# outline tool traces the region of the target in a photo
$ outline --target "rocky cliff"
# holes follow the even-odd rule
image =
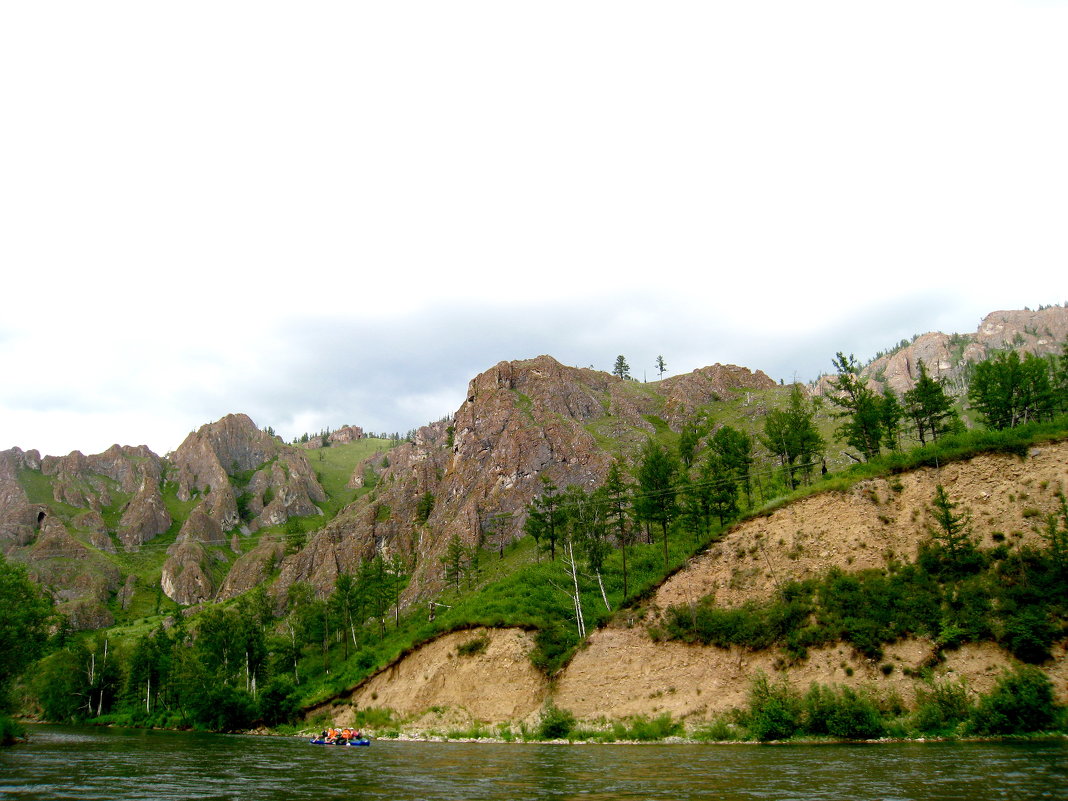
[[[561,487],[573,484],[591,487],[602,482],[613,457],[642,443],[660,421],[676,429],[703,407],[728,393],[777,387],[765,373],[734,366],[716,365],[653,383],[638,383],[595,370],[565,366],[547,355],[535,359],[500,363],[471,380],[465,401],[450,419],[418,430],[413,439],[357,471],[352,482],[363,485],[367,468],[375,470],[376,489],[344,511],[311,540],[307,549],[284,560],[275,592],[280,596],[295,581],[310,582],[325,593],[332,587],[338,571],[352,571],[360,560],[379,552],[402,555],[415,567],[407,595],[409,600],[437,593],[442,583],[440,558],[453,535],[470,545],[490,535],[508,542],[521,535],[526,505],[538,494],[542,475]],[[425,520],[419,515],[420,500],[432,495],[434,505]]]
[[[0,549],[7,557],[26,562],[33,577],[48,588],[77,628],[95,628],[112,623],[111,601],[123,607],[138,580],[116,553],[138,551],[165,535],[166,552],[157,548],[161,565],[158,582],[167,596],[184,605],[214,599],[223,586],[229,598],[236,587],[250,588],[248,560],[237,559],[238,575],[226,581],[234,551],[242,551],[228,536],[246,536],[264,526],[279,526],[292,517],[318,516],[326,495],[303,452],[259,430],[246,415],[230,415],[191,434],[169,458],[159,457],[147,448],[114,446],[103,453],[88,456],[76,451],[63,457],[41,456],[35,451],[0,451]],[[260,543],[250,552],[260,557],[277,550],[278,543]]]
[[[865,367],[863,374],[901,394],[913,386],[918,375],[919,361],[923,362],[932,376],[942,378],[950,389],[959,394],[964,391],[966,373],[969,366],[990,357],[996,351],[1010,349],[1038,355],[1061,354],[1068,340],[1068,307],[1052,306],[1037,311],[1025,310],[994,311],[985,317],[974,334],[948,334],[937,332],[924,333],[878,357]]]

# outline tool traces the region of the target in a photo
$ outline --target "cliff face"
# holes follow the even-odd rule
[[[123,587],[122,605],[136,583],[132,574],[125,577],[108,556],[121,549],[130,553],[168,532],[176,539],[161,556],[160,586],[167,595],[183,605],[215,599],[229,558],[222,555],[227,545],[240,545],[226,538],[236,530],[245,536],[265,525],[280,525],[292,517],[316,515],[327,496],[302,452],[259,430],[246,415],[231,415],[190,435],[169,460],[143,447],[113,447],[100,454],[86,456],[76,451],[61,458],[13,449],[0,453],[0,550],[8,557],[25,562],[34,578],[52,591],[61,611],[68,613],[76,627],[96,628],[113,622],[107,605]],[[229,594],[263,580],[265,561],[252,570],[251,559],[237,560],[238,575],[221,583]],[[185,509],[177,520],[168,508],[165,491]],[[275,553],[270,543],[251,551],[261,557]]]
[[[752,677],[758,672],[785,679],[803,691],[813,682],[896,692],[905,703],[911,702],[923,668],[932,665],[935,678],[966,679],[972,693],[989,693],[1002,669],[1014,664],[1010,655],[992,644],[969,644],[936,658],[937,644],[925,639],[904,639],[887,647],[878,663],[841,644],[812,650],[804,661],[787,665],[778,650],[754,651],[655,641],[648,630],[668,606],[693,602],[708,594],[727,607],[770,596],[781,583],[816,575],[834,567],[849,570],[886,566],[891,559],[912,561],[926,536],[926,512],[938,483],[973,514],[973,531],[983,548],[995,546],[1001,531],[1014,548],[1037,542],[1028,507],[1052,511],[1057,490],[1068,486],[1068,441],[1033,449],[1026,458],[993,454],[943,467],[862,483],[847,492],[822,493],[742,524],[664,583],[644,609],[617,617],[613,625],[595,632],[551,685],[532,674],[526,658],[533,646],[528,634],[514,630],[457,632],[431,642],[357,687],[349,698],[355,708],[388,706],[405,719],[404,729],[415,731],[462,729],[474,723],[534,722],[548,699],[586,723],[668,713],[693,728],[728,710],[743,707]],[[1042,669],[1051,677],[1060,703],[1068,702],[1068,642],[1059,643]],[[458,646],[478,636],[489,642],[477,658],[461,656]],[[352,708],[330,706],[335,719],[347,723]],[[477,693],[468,673],[477,667]]]
[[[405,597],[410,600],[437,592],[442,583],[440,558],[453,535],[470,545],[488,536],[506,542],[521,536],[526,507],[541,490],[540,476],[545,476],[561,488],[573,484],[592,487],[602,483],[614,455],[603,447],[604,439],[636,448],[655,428],[652,418],[658,418],[677,428],[700,407],[731,391],[774,388],[777,384],[765,374],[738,367],[717,365],[647,385],[594,370],[565,366],[547,355],[535,359],[500,363],[471,380],[465,401],[450,420],[419,429],[411,443],[402,444],[369,466],[378,472],[376,490],[344,511],[311,541],[305,550],[284,560],[276,592],[280,597],[294,581],[308,581],[325,593],[331,588],[339,570],[353,571],[359,560],[379,553],[402,555],[415,569]],[[434,505],[424,523],[420,521],[419,504],[430,494]],[[352,477],[355,486],[364,483],[364,466]]]
[[[1038,355],[1061,354],[1068,339],[1068,307],[1053,306],[1038,311],[1014,310],[992,312],[983,319],[975,333],[967,335],[934,332],[920,335],[910,343],[876,359],[864,369],[863,374],[889,387],[899,394],[913,387],[918,376],[919,362],[923,362],[932,376],[944,379],[948,387],[959,394],[964,388],[964,377],[968,366],[988,358],[996,351],[1010,349]]]

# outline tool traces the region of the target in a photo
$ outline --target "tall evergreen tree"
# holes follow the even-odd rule
[[[665,571],[669,564],[669,552],[668,545],[669,525],[678,513],[678,503],[675,484],[679,471],[678,462],[664,446],[650,438],[643,448],[642,460],[637,473],[638,486],[634,506],[638,519],[661,526]]]
[[[852,446],[858,449],[867,461],[875,458],[881,451],[885,430],[882,399],[860,375],[860,366],[852,355],[846,357],[842,352],[838,352],[833,362],[838,374],[830,383],[836,392],[829,396],[831,402],[841,410],[834,415],[843,420],[837,432]]]
[[[628,594],[627,548],[633,538],[633,533],[629,524],[630,496],[630,488],[625,479],[625,473],[619,461],[615,459],[610,466],[604,483],[601,489],[607,510],[606,516],[621,550],[623,590],[624,599]]]
[[[751,506],[751,475],[753,442],[751,437],[746,433],[727,425],[723,425],[714,432],[708,443],[711,450],[721,457],[725,468],[738,486],[744,490],[747,503]]]
[[[624,379],[630,377],[630,369],[624,356],[619,354],[616,358],[612,371],[612,374]]]
[[[561,508],[558,488],[544,473],[541,477],[542,493],[527,506],[527,517],[524,523],[524,531],[533,537],[538,546],[549,550],[551,561],[555,561],[557,544],[563,523],[563,513]]]
[[[800,385],[794,383],[786,408],[769,410],[765,418],[763,445],[778,458],[791,489],[798,487],[798,474],[808,481],[816,460],[823,453],[824,442],[815,425],[813,405],[808,402]]]
[[[903,394],[905,416],[909,418],[921,445],[925,445],[929,436],[932,442],[937,441],[938,437],[953,430],[959,426],[959,416],[953,406],[953,402],[945,391],[944,380],[931,377],[924,363],[921,359],[918,363],[919,374],[914,386]]]

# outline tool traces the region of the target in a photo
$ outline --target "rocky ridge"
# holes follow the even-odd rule
[[[943,379],[950,390],[960,394],[964,390],[965,376],[969,366],[990,357],[995,352],[1008,349],[1038,355],[1061,354],[1068,340],[1068,306],[1051,306],[1038,310],[1005,310],[992,312],[984,317],[974,334],[950,334],[930,332],[919,335],[910,342],[876,358],[863,369],[862,374],[900,394],[911,388],[918,376],[919,362],[923,362],[932,376]]]
[[[218,573],[226,568],[220,550],[236,544],[226,537],[232,532],[245,536],[265,525],[279,525],[294,517],[317,515],[327,496],[302,452],[261,431],[246,415],[230,415],[191,434],[169,458],[158,456],[146,447],[113,446],[101,454],[87,456],[77,451],[60,458],[14,448],[0,453],[0,549],[7,557],[26,562],[34,579],[50,588],[60,607],[78,628],[97,628],[114,622],[108,605],[114,599],[123,607],[138,583],[132,573],[124,575],[109,554],[135,552],[167,532],[178,535],[163,560],[160,586],[166,595],[181,604],[193,604],[218,597]],[[222,582],[228,596],[263,579],[263,563],[251,569],[252,557],[234,564],[235,575]],[[178,520],[172,515],[164,495],[167,486],[185,512]],[[262,543],[250,552],[260,558],[278,544]]]
[[[465,401],[451,419],[418,429],[412,441],[401,445],[368,466],[377,472],[375,490],[353,504],[315,536],[303,551],[285,559],[274,591],[280,598],[294,581],[308,582],[327,593],[340,570],[352,572],[359,561],[377,553],[398,554],[415,565],[406,600],[434,595],[442,585],[440,558],[453,535],[468,546],[490,536],[508,541],[521,537],[525,508],[540,490],[540,476],[550,479],[559,487],[575,484],[591,487],[602,482],[614,455],[601,444],[605,439],[635,448],[655,430],[654,417],[678,427],[698,409],[728,392],[775,388],[775,382],[762,372],[734,366],[716,365],[647,385],[591,369],[568,367],[545,355],[529,360],[500,363],[471,380]],[[425,521],[419,521],[418,504],[428,494],[434,497],[433,509]],[[363,465],[352,478],[355,486],[365,482]]]

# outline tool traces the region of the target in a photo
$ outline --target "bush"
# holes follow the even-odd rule
[[[623,739],[639,741],[657,741],[681,733],[682,729],[681,723],[674,721],[669,713],[665,713],[655,718],[650,719],[644,716],[639,716],[632,719],[629,726],[617,733],[618,739]]]
[[[1050,621],[1046,610],[1041,607],[1027,607],[1008,617],[1005,621],[1003,634],[1000,640],[1002,645],[1021,661],[1034,664],[1043,662],[1050,658],[1050,648],[1057,635],[1057,629]]]
[[[236,689],[224,684],[207,687],[198,692],[192,693],[186,703],[195,726],[212,731],[233,731],[248,727],[256,716],[256,705],[250,694],[243,690]]]
[[[802,726],[807,733],[818,735],[822,734],[841,739],[872,739],[882,736],[885,730],[878,707],[869,696],[861,694],[850,688],[829,688],[815,683],[806,694],[803,703]]]
[[[560,709],[550,702],[545,708],[539,728],[539,735],[543,740],[566,739],[574,728],[576,722],[573,714],[566,710]]]
[[[1051,729],[1057,721],[1059,709],[1055,703],[1052,682],[1040,669],[1030,666],[1024,666],[1003,674],[990,694],[983,697],[972,713],[970,729],[979,734],[1018,734],[1045,731]]]
[[[21,738],[25,736],[25,729],[16,721],[0,714],[0,746],[12,744]]]
[[[759,672],[751,684],[745,721],[750,734],[755,739],[763,741],[787,739],[797,733],[800,728],[801,718],[801,704],[795,693],[785,681],[774,685],[770,684],[765,674]]]
[[[929,689],[916,689],[916,706],[913,716],[913,724],[920,733],[931,734],[947,734],[954,730],[971,715],[972,707],[968,697],[966,684],[962,681],[958,682],[945,681],[933,683]]]

